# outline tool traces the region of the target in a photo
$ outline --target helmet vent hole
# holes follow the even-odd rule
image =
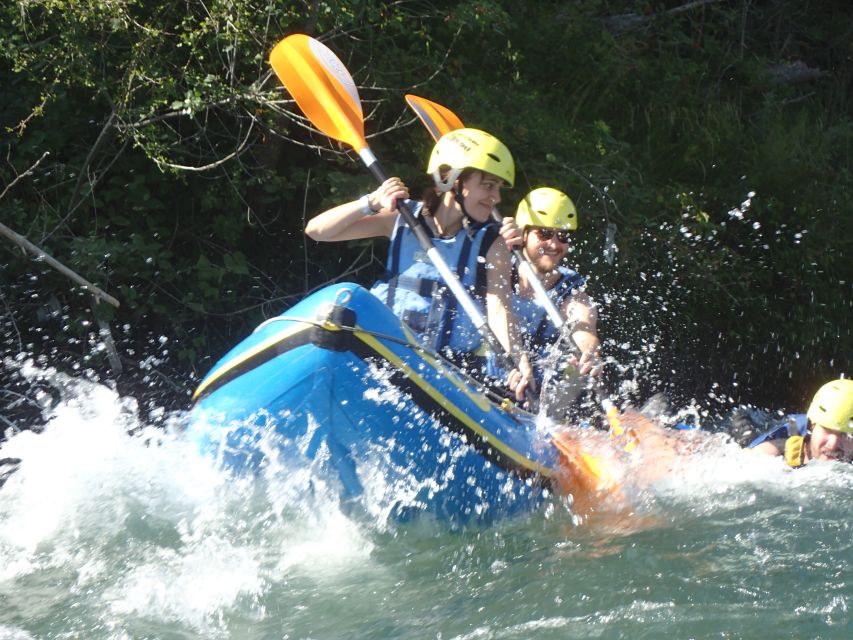
[[[494,154],[490,153],[486,154],[493,160],[497,162],[501,162],[501,158],[498,156]]]

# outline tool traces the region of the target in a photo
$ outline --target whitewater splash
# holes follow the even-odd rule
[[[135,400],[121,397],[108,386],[35,369],[28,373],[46,378],[60,390],[61,400],[48,412],[42,432],[15,433],[0,449],[0,457],[19,458],[22,462],[0,491],[0,638],[80,637],[127,638],[175,633],[211,637],[241,636],[240,629],[279,628],[294,617],[307,617],[306,628],[315,629],[328,610],[328,598],[343,592],[354,602],[369,601],[369,593],[398,590],[417,603],[421,587],[414,585],[410,594],[400,587],[399,568],[417,561],[410,548],[419,548],[435,563],[444,562],[441,544],[462,544],[467,534],[463,532],[431,549],[433,537],[443,534],[435,524],[387,527],[385,506],[372,511],[373,521],[353,517],[321,480],[304,469],[285,468],[272,461],[257,475],[237,476],[198,454],[195,445],[183,439],[181,415],[166,416],[165,427],[142,423]],[[728,518],[745,523],[763,519],[770,531],[783,532],[785,514],[803,512],[803,505],[818,498],[834,502],[845,498],[853,486],[853,475],[846,466],[816,464],[792,474],[778,459],[758,458],[717,437],[705,439],[702,451],[676,472],[636,493],[635,523],[649,513],[664,539],[680,528]],[[490,543],[482,551],[495,575],[510,575],[522,549],[503,558],[504,538],[528,529],[549,537],[558,561],[563,562],[566,540],[600,537],[595,531],[577,530],[564,506],[547,503],[540,512],[495,527],[481,537]],[[644,527],[627,527],[619,535],[636,537]],[[356,596],[364,584],[378,584],[375,590]],[[777,501],[773,510],[756,509],[769,499]],[[830,611],[838,619],[845,603],[836,603]],[[453,565],[467,566],[456,554]],[[591,545],[579,543],[585,557]],[[757,544],[751,537],[737,545]]]
[[[275,484],[250,476],[234,476],[198,454],[193,444],[181,439],[181,415],[168,419],[166,429],[140,423],[135,399],[119,397],[110,387],[48,371],[23,371],[27,375],[38,375],[60,388],[63,399],[52,410],[41,433],[26,431],[13,435],[0,450],[1,456],[22,460],[0,491],[0,596],[6,603],[0,621],[15,624],[15,620],[49,618],[50,610],[73,606],[75,624],[63,630],[72,636],[92,638],[96,628],[130,632],[124,621],[149,620],[180,623],[206,635],[221,633],[223,611],[246,607],[263,616],[259,599],[269,584],[303,573],[316,577],[326,566],[331,573],[369,558],[371,543],[358,528],[317,491],[292,503],[281,497],[305,495],[304,488],[291,486],[302,479],[283,474]],[[45,590],[40,603],[19,597],[37,587]]]

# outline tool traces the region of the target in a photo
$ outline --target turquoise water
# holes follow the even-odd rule
[[[636,496],[633,513],[577,525],[566,503],[556,500],[523,517],[456,531],[428,520],[401,525],[364,513],[350,517],[309,471],[273,469],[258,478],[234,478],[199,457],[181,437],[177,415],[167,431],[140,423],[133,399],[120,398],[107,387],[65,379],[63,395],[43,433],[20,433],[3,445],[0,455],[24,461],[0,492],[0,639],[61,638],[439,638],[443,639],[608,638],[853,638],[850,503],[853,467],[819,463],[791,473],[777,460],[757,458],[717,439],[690,466]]]

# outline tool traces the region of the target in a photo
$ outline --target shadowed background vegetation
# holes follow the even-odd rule
[[[1,221],[121,301],[115,310],[0,236],[0,327],[5,355],[32,355],[53,366],[108,378],[153,405],[181,406],[201,375],[254,326],[330,280],[372,281],[384,266],[385,242],[316,245],[302,235],[305,218],[373,188],[369,176],[352,154],[311,129],[270,71],[266,56],[279,39],[295,31],[314,34],[339,54],[360,87],[370,144],[388,171],[403,176],[416,194],[429,183],[424,173],[431,139],[404,106],[403,94],[416,93],[452,108],[469,125],[489,130],[505,141],[518,161],[519,181],[501,205],[508,215],[528,189],[547,184],[571,193],[583,217],[571,261],[591,279],[590,293],[600,302],[605,355],[613,359],[607,383],[637,400],[662,389],[682,403],[692,398],[722,410],[733,402],[800,410],[820,382],[851,370],[851,279],[853,7],[847,0],[804,2],[800,0],[659,2],[611,1],[279,1],[18,0],[0,8]],[[12,424],[25,399],[10,382],[0,403],[5,422]],[[605,259],[607,225],[616,232],[612,264]],[[103,344],[108,334],[115,343],[121,374]]]

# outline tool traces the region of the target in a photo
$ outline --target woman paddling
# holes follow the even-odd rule
[[[510,254],[490,217],[492,208],[500,201],[503,185],[513,186],[515,172],[513,159],[508,149],[494,136],[479,130],[466,128],[453,131],[441,137],[432,151],[427,170],[436,185],[421,202],[410,202],[416,217],[421,218],[433,236],[432,242],[485,313],[489,326],[503,347],[519,365],[510,385],[519,401],[529,386],[533,390],[532,371],[526,355],[522,352],[511,312],[511,269]],[[382,300],[414,331],[425,345],[441,353],[479,379],[499,371],[487,362],[484,340],[449,290],[397,210],[397,200],[409,198],[408,189],[398,177],[391,177],[371,193],[320,214],[309,221],[305,230],[308,236],[317,241],[335,241],[382,237],[391,239],[385,275],[370,290]]]

